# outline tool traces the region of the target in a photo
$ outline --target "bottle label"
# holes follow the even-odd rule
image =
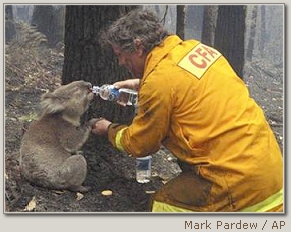
[[[113,88],[109,90],[111,91],[110,92],[108,98],[109,101],[116,101],[119,97],[119,90],[117,88]]]

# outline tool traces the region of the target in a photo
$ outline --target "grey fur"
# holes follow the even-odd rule
[[[81,148],[88,138],[91,130],[91,126],[95,123],[97,119],[93,119],[80,126],[80,118],[87,110],[91,101],[93,100],[94,94],[90,92],[91,84],[84,81],[75,81],[71,83],[60,87],[53,92],[43,94],[41,102],[42,110],[38,119],[30,125],[29,129],[25,133],[21,141],[20,156],[21,175],[30,182],[40,186],[52,189],[57,189],[61,190],[66,189],[83,192],[88,191],[88,187],[82,186],[87,174],[87,163],[85,159],[78,150]]]

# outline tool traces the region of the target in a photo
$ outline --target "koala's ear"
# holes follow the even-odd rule
[[[58,96],[53,93],[46,93],[42,95],[41,100],[41,106],[45,114],[50,114],[60,112],[64,110],[65,109],[65,105],[63,103],[62,99]]]

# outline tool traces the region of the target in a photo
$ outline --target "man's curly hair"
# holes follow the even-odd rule
[[[119,47],[122,51],[132,53],[135,49],[135,45],[134,40],[139,39],[140,40],[147,53],[153,49],[156,45],[160,44],[163,40],[168,34],[168,32],[159,21],[157,17],[153,12],[146,10],[135,9],[119,19],[109,26],[107,30],[102,33],[101,39],[101,43],[113,45]]]

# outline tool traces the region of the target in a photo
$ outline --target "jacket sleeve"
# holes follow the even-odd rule
[[[128,127],[124,125],[117,125],[113,124],[109,129],[108,134],[109,141],[118,149],[125,152],[134,157],[142,157],[153,153],[159,150],[162,142],[165,138],[168,131],[172,108],[173,91],[166,79],[162,77],[152,75],[147,77],[147,78],[141,85],[139,93],[138,107],[137,114],[133,120],[132,124]]]

